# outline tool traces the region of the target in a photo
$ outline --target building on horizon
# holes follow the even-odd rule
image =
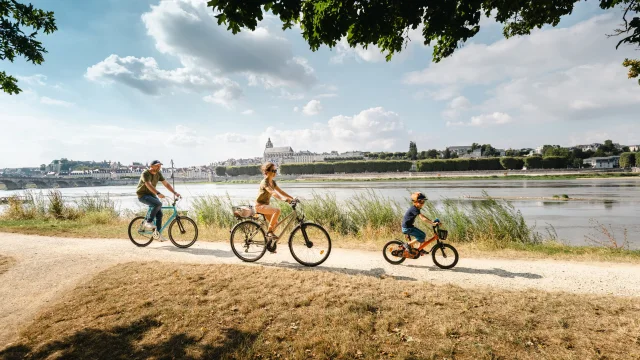
[[[296,152],[289,146],[279,147],[274,147],[269,137],[263,153],[263,161],[265,162],[270,161],[280,165],[286,163],[302,163],[321,162],[329,160],[350,159],[364,159],[364,154],[360,151],[352,151],[340,153],[337,151],[332,151],[328,153],[314,153],[307,150]]]

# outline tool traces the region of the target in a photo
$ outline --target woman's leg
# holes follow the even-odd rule
[[[267,205],[255,205],[256,212],[264,215],[269,224],[268,232],[275,232],[275,227],[278,221],[281,212],[279,208]]]

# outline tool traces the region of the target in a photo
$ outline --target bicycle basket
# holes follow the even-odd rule
[[[235,217],[242,218],[247,218],[253,216],[255,213],[253,206],[249,205],[242,205],[238,206],[232,206],[233,213]]]
[[[446,240],[448,235],[448,230],[438,229],[438,238],[442,240]]]

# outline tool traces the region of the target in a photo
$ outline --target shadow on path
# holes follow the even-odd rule
[[[338,268],[322,266],[310,267],[306,267],[297,263],[293,263],[284,261],[286,262],[274,263],[264,263],[259,265],[281,268],[286,268],[301,271],[312,271],[317,270],[350,275],[361,275],[379,278],[389,277],[397,280],[416,281],[418,280],[416,278],[387,274],[383,268],[375,268],[367,270],[352,269],[346,268]]]
[[[53,357],[64,359],[184,359],[192,360],[201,359],[240,358],[243,350],[250,349],[258,337],[257,333],[246,332],[233,328],[225,329],[223,339],[209,344],[202,343],[200,339],[184,333],[174,334],[164,341],[142,347],[138,345],[140,340],[149,331],[164,325],[157,320],[148,317],[144,317],[124,326],[119,326],[104,330],[100,329],[83,329],[65,338],[38,345],[38,349],[34,349],[28,345],[22,344],[17,344],[0,351],[0,359],[5,360],[22,359],[26,358],[39,360]],[[198,357],[191,356],[189,350],[199,350],[203,354]]]
[[[230,251],[216,249],[196,248],[177,248],[171,244],[167,244],[170,246],[155,247],[155,249],[173,252],[181,252],[188,253],[193,255],[212,256],[224,258],[230,258],[236,256]]]
[[[502,269],[497,268],[489,269],[478,269],[459,267],[455,267],[452,269],[447,270],[438,268],[435,266],[431,267],[429,266],[425,266],[407,265],[408,267],[417,268],[427,269],[430,271],[446,271],[462,273],[481,275],[493,275],[505,278],[518,278],[516,277],[531,279],[540,279],[544,277],[540,275],[532,273],[518,273],[512,272]]]

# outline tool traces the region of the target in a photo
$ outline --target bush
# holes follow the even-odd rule
[[[524,165],[524,161],[522,158],[518,157],[502,157],[501,159],[500,157],[500,162],[503,168],[509,170],[520,170],[522,169]]]
[[[532,156],[530,157],[526,157],[524,160],[524,164],[527,168],[528,169],[538,169],[542,168],[542,157],[536,156]]]
[[[218,166],[215,168],[215,172],[217,176],[225,176],[226,174],[226,167],[222,166]]]
[[[627,153],[622,153],[620,156],[620,167],[623,168],[630,168],[636,165],[636,154],[631,152],[625,152]]]
[[[635,165],[636,167],[640,167],[640,152],[637,152],[635,158]]]
[[[248,176],[261,175],[260,165],[251,165],[247,166],[236,166],[226,167],[226,172],[229,176],[233,176],[248,175]]]
[[[567,166],[568,159],[566,157],[554,156],[550,156],[548,157],[544,157],[542,160],[542,167],[546,169],[553,169],[566,168]]]

